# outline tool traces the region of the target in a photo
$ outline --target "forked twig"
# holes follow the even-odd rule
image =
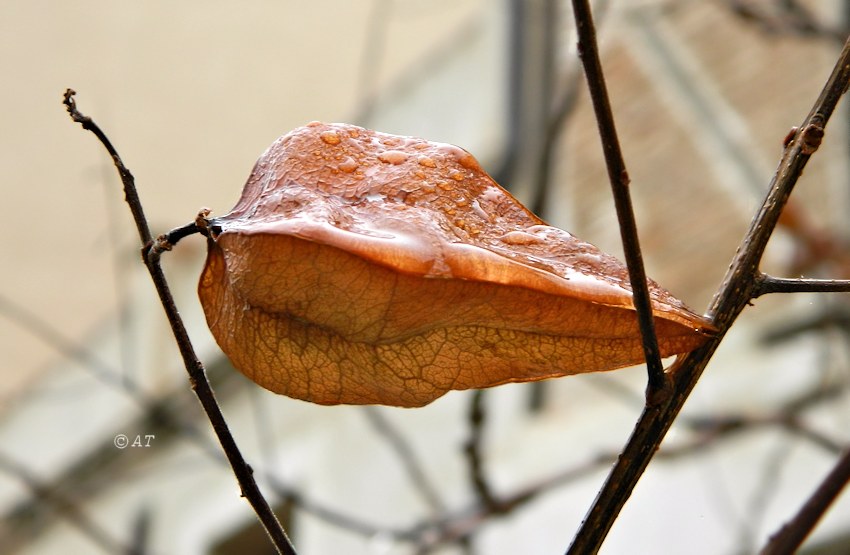
[[[279,553],[292,555],[296,553],[285,532],[258,487],[253,477],[253,471],[242,456],[229,429],[207,378],[204,367],[195,353],[190,339],[177,309],[159,261],[158,251],[152,248],[153,240],[135,185],[134,178],[105,134],[90,117],[85,116],[78,111],[74,99],[75,91],[67,88],[63,101],[72,119],[94,134],[110,154],[123,183],[125,198],[131,210],[143,247],[142,257],[156,288],[178,346],[193,389],[205,411],[238,481],[243,495],[250,503]]]
[[[819,147],[825,126],[850,82],[850,40],[845,45],[827,82],[811,111],[785,149],[777,171],[771,182],[767,196],[751,225],[709,309],[708,313],[719,332],[704,345],[679,359],[671,371],[674,381],[672,396],[657,404],[648,403],[635,425],[632,434],[589,511],[567,553],[585,554],[598,552],[607,534],[698,380],[726,332],[743,309],[758,292],[759,264],[765,248],[788,198],[810,157]],[[575,17],[580,30],[590,25],[590,14],[586,1],[574,0]],[[595,44],[580,43],[580,52],[596,51]],[[593,33],[579,33],[580,41],[594,41]],[[587,75],[589,81],[602,79],[601,72]]]

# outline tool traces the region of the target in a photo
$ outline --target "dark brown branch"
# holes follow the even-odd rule
[[[850,280],[799,279],[794,279],[776,278],[762,273],[757,279],[753,296],[758,297],[765,294],[774,293],[829,292],[850,292]]]
[[[761,555],[778,555],[795,553],[800,546],[850,480],[850,448],[843,453],[838,462],[819,486],[794,517],[772,536],[765,547],[761,550]]]
[[[633,296],[633,300],[640,328],[648,373],[647,400],[651,405],[668,396],[670,391],[659,353],[647,282],[629,190],[629,178],[620,147],[597,47],[595,29],[588,0],[573,0],[573,8],[577,27],[579,55],[583,64],[596,117],[614,199]]]
[[[501,495],[492,506],[482,503],[480,495],[466,507],[441,511],[437,518],[426,518],[406,528],[396,528],[368,522],[357,516],[335,511],[303,496],[282,483],[273,475],[264,476],[276,493],[282,497],[291,498],[300,509],[328,523],[364,537],[372,537],[379,534],[400,542],[417,545],[424,554],[445,545],[456,544],[471,536],[491,518],[510,513],[545,495],[552,494],[557,488],[574,482],[601,468],[608,467],[617,459],[617,453],[601,452],[580,463]],[[832,453],[840,453],[837,442],[801,425],[800,413],[839,396],[844,391],[840,383],[826,388],[819,385],[783,402],[776,411],[763,415],[753,414],[729,415],[714,417],[690,417],[682,422],[695,432],[691,438],[661,451],[658,456],[666,460],[674,460],[698,454],[708,447],[724,440],[730,440],[746,432],[769,426],[782,428]]]
[[[464,450],[466,455],[470,478],[481,503],[487,507],[494,508],[499,505],[486,478],[480,449],[486,417],[484,402],[486,395],[485,390],[475,390],[471,397],[468,418],[470,429],[468,438]]]
[[[597,553],[618,515],[700,377],[727,330],[750,300],[755,289],[759,263],[767,243],[775,228],[783,208],[811,154],[817,149],[825,127],[842,95],[850,82],[850,40],[845,45],[823,90],[792,141],[787,145],[777,171],[771,182],[767,196],[751,225],[709,309],[709,313],[719,333],[701,347],[678,360],[671,371],[674,379],[673,397],[659,405],[646,407],[638,421],[621,455],[606,480],[568,551],[574,554]]]
[[[135,187],[134,177],[121,160],[116,150],[102,130],[95,124],[91,118],[83,115],[77,110],[74,97],[76,93],[73,89],[67,89],[63,98],[63,102],[71,118],[76,122],[81,124],[84,129],[93,133],[105,148],[112,159],[124,186],[125,199],[129,206],[140,237],[143,245],[148,244],[151,240],[151,232]]]
[[[204,367],[196,355],[190,339],[178,311],[161,267],[158,254],[150,248],[152,244],[151,232],[140,201],[132,174],[126,167],[114,147],[104,133],[92,120],[78,111],[74,99],[75,91],[68,89],[64,95],[64,103],[72,119],[94,134],[110,154],[122,180],[126,200],[132,213],[143,246],[142,256],[151,276],[182,356],[192,387],[205,411],[229,461],[245,498],[249,501],[276,548],[280,553],[295,555],[295,551],[281,526],[255,482],[252,469],[243,458],[229,429],[207,378]]]
[[[165,234],[158,236],[154,242],[150,245],[148,256],[157,256],[163,252],[170,251],[177,242],[186,237],[199,233],[206,235],[208,233],[205,225],[199,224],[199,221],[209,214],[209,210],[203,209],[198,216],[198,220],[172,230]]]
[[[522,507],[544,495],[552,494],[556,488],[575,482],[602,468],[609,467],[617,458],[617,453],[601,452],[582,462],[500,496],[496,506],[487,506],[477,500],[467,507],[446,513],[437,523],[422,522],[405,531],[386,532],[399,541],[415,542],[430,549],[455,542],[460,538],[468,537],[492,518]],[[666,448],[658,453],[659,457],[667,461],[698,455],[711,445],[716,445],[723,440],[731,440],[746,432],[766,426],[782,427],[795,434],[798,430],[788,429],[787,422],[799,420],[800,413],[842,394],[843,388],[839,383],[827,388],[817,387],[784,401],[776,411],[762,415],[733,415],[717,417],[691,418],[684,422],[696,433],[690,439]],[[835,453],[834,442],[830,440],[825,444],[809,435],[808,431],[797,436]]]

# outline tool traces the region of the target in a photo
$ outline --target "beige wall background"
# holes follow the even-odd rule
[[[208,2],[41,1],[0,3],[0,269],[0,539],[24,554],[98,552],[90,539],[31,491],[7,458],[74,502],[96,524],[124,541],[141,515],[150,515],[152,553],[213,553],[215,543],[253,525],[254,516],[239,497],[231,473],[196,443],[160,433],[153,449],[117,451],[111,444],[115,433],[148,433],[152,428],[137,392],[172,403],[175,413],[208,440],[208,426],[196,406],[138,253],[137,239],[113,167],[95,138],[69,120],[60,101],[67,86],[76,89],[79,109],[102,125],[133,172],[155,234],[186,223],[204,206],[223,214],[233,205],[255,160],[276,137],[311,120],[345,121],[464,146],[490,168],[498,167],[506,139],[509,2],[478,0],[403,0]],[[649,274],[699,311],[708,303],[766,187],[788,130],[803,118],[826,78],[839,48],[834,37],[808,37],[736,17],[727,1],[598,2],[604,62],[630,174]],[[768,426],[685,458],[653,463],[607,542],[605,553],[737,553],[754,550],[798,506],[834,461],[835,454]],[[237,439],[269,492],[273,476],[317,503],[385,525],[403,527],[431,514],[392,452],[360,408],[312,406],[266,393],[232,372],[214,382]],[[764,332],[844,304],[846,296],[763,298],[739,320],[687,407],[689,416],[768,415],[787,398],[818,384],[837,393],[800,418],[842,446],[850,442],[845,342],[838,332],[765,347]],[[495,487],[508,492],[619,449],[640,409],[643,369],[552,381],[544,411],[528,413],[528,391],[515,385],[494,389],[485,451]],[[571,15],[564,1],[559,10],[565,30],[556,53],[559,83],[582,88],[561,142],[546,218],[611,252],[619,253],[619,239],[590,107],[575,67]],[[407,438],[450,510],[462,510],[472,499],[461,449],[466,437],[467,393],[456,393],[418,411],[378,410]],[[480,553],[562,553],[602,480],[602,468],[556,489],[519,513],[481,527],[475,543]],[[812,222],[838,236],[848,231],[846,110],[833,123],[795,194]],[[303,510],[295,516],[295,544],[306,553],[408,554],[415,550],[387,534],[357,534]],[[203,243],[195,237],[164,257],[177,300],[201,355],[215,369],[225,366],[200,314],[194,288],[203,258]],[[843,498],[830,513],[811,543],[840,545],[850,522],[850,504]],[[766,265],[782,276],[792,267],[796,243],[781,231],[773,241]],[[804,2],[822,22],[838,26],[843,2]],[[698,433],[684,422],[674,428],[665,447],[686,445]],[[745,3],[770,15],[777,2],[759,0]],[[529,198],[528,184],[519,179],[521,199]]]
[[[60,326],[71,342],[81,341],[119,306],[125,267],[136,263],[136,240],[112,165],[98,143],[69,120],[60,101],[66,87],[77,89],[80,110],[94,117],[107,132],[138,180],[140,192],[155,233],[189,222],[201,206],[224,214],[235,202],[254,161],[276,137],[311,120],[351,121],[365,101],[415,69],[436,48],[481,15],[481,2],[356,2],[146,3],[82,2],[72,6],[49,1],[4,3],[0,10],[0,46],[3,81],[0,102],[7,113],[0,138],[0,199],[6,215],[1,227],[9,238],[0,245],[3,296]],[[1,391],[7,393],[57,359],[55,354],[15,322],[0,318],[0,346],[5,368]],[[388,30],[376,50],[368,36],[373,19]],[[473,99],[457,98],[455,116]],[[432,139],[453,140],[450,134]]]

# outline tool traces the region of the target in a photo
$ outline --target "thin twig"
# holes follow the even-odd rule
[[[381,535],[399,542],[417,545],[424,554],[445,545],[454,544],[470,537],[491,518],[507,514],[544,495],[552,494],[557,488],[576,481],[602,468],[609,467],[617,458],[616,452],[601,452],[580,463],[501,495],[493,505],[482,504],[480,496],[465,507],[442,511],[438,518],[423,519],[406,528],[397,528],[366,522],[361,517],[335,511],[305,498],[272,476],[266,478],[279,496],[292,498],[300,509],[326,522],[367,538]],[[695,433],[689,439],[661,451],[658,456],[666,460],[674,460],[700,453],[707,447],[725,439],[732,439],[745,432],[767,426],[779,426],[834,453],[841,452],[832,439],[811,436],[817,432],[787,427],[788,422],[799,421],[799,414],[842,393],[840,383],[828,388],[817,387],[784,401],[775,412],[763,415],[733,415],[714,417],[692,417],[683,422]]]
[[[818,333],[828,330],[836,330],[850,336],[850,308],[842,303],[826,304],[827,305],[818,309],[814,314],[802,315],[793,322],[783,322],[779,325],[765,331],[759,340],[765,345],[771,345],[784,342],[806,333]]]
[[[672,398],[662,405],[647,406],[636,424],[623,452],[608,476],[568,551],[574,554],[597,553],[618,515],[700,377],[727,330],[751,299],[755,289],[759,263],[767,243],[775,228],[783,207],[810,157],[817,149],[825,127],[842,95],[850,83],[850,40],[845,45],[823,90],[793,140],[787,145],[777,171],[771,182],[767,196],[751,225],[709,309],[709,314],[719,332],[705,344],[677,361],[674,368],[674,390]]]
[[[198,445],[204,453],[211,455],[215,461],[223,461],[220,450],[189,422],[185,422],[175,414],[174,408],[168,405],[167,395],[155,396],[149,395],[135,379],[126,374],[122,376],[120,371],[101,359],[98,354],[82,345],[75,343],[49,321],[32,312],[28,309],[13,302],[8,298],[0,294],[0,316],[8,319],[30,333],[63,356],[78,364],[100,383],[126,395],[144,414],[155,415],[169,426],[179,430]],[[20,400],[20,394],[13,399],[0,398],[0,404],[9,405]]]
[[[758,3],[739,0],[727,0],[728,8],[743,21],[758,26],[763,32],[774,35],[781,34],[809,37],[825,38],[839,42],[844,41],[848,31],[838,26],[828,25],[819,21],[812,12],[795,0],[784,0],[780,2],[775,2],[776,6],[772,9],[759,7]]]
[[[823,293],[828,292],[850,292],[850,280],[803,279],[795,279],[777,278],[764,274],[757,278],[756,288],[753,293],[754,298],[765,294],[774,293],[790,293],[813,292]]]
[[[757,545],[757,532],[765,518],[769,507],[780,491],[776,486],[795,446],[791,443],[781,438],[759,457],[761,461],[758,477],[751,492],[746,496],[741,512],[738,516],[738,531],[734,542],[738,547],[738,553],[748,553],[753,551]]]
[[[614,199],[632,290],[633,300],[640,328],[648,374],[647,400],[652,404],[660,402],[664,397],[669,396],[670,390],[660,357],[647,282],[629,190],[630,181],[620,147],[597,47],[595,28],[588,0],[573,0],[573,9],[577,27],[579,55],[582,61],[596,117]]]
[[[795,553],[799,547],[850,480],[850,449],[847,449],[827,476],[794,517],[772,536],[766,545],[761,551],[761,555],[779,555]]]
[[[411,446],[399,431],[395,429],[376,406],[365,406],[363,409],[368,420],[379,435],[385,439],[392,449],[398,456],[413,485],[419,492],[432,512],[436,514],[444,509],[444,505],[436,489],[428,478]]]
[[[111,156],[122,181],[126,200],[130,208],[143,246],[142,253],[144,262],[149,271],[179,348],[193,389],[205,411],[230,463],[244,496],[249,501],[277,550],[281,553],[292,555],[296,553],[284,531],[258,487],[253,477],[253,472],[242,456],[229,429],[206,376],[205,369],[196,354],[176,306],[157,256],[151,254],[152,236],[135,185],[134,178],[103,131],[92,120],[78,111],[74,99],[75,91],[67,88],[63,101],[71,118],[96,136]]]
[[[617,458],[617,452],[600,452],[582,462],[500,496],[496,506],[489,507],[477,500],[468,506],[445,514],[437,524],[421,522],[403,532],[389,532],[398,541],[427,541],[426,546],[431,549],[454,542],[471,535],[491,518],[506,514],[535,500],[542,496],[551,494],[559,487],[572,483],[602,468],[609,467]],[[775,413],[764,415],[731,415],[727,417],[695,419],[687,423],[696,433],[691,437],[659,452],[658,456],[665,461],[676,460],[701,453],[710,445],[715,445],[722,440],[731,440],[746,432],[765,426],[784,426],[785,422],[796,418],[802,412],[841,393],[843,389],[837,385],[826,389],[818,387],[783,402]],[[812,439],[807,435],[801,435],[801,439]],[[831,452],[836,452],[829,446],[824,446]]]
[[[483,390],[475,390],[471,396],[468,416],[469,426],[469,436],[464,448],[471,481],[479,499],[483,505],[492,509],[500,506],[493,493],[485,474],[483,466],[483,460],[480,449],[483,436],[483,431],[486,420],[486,415],[484,404],[487,393]]]
[[[5,317],[30,332],[63,355],[76,362],[105,384],[127,394],[147,416],[142,417],[149,420],[155,417],[163,421],[161,425],[175,428],[191,440],[216,464],[226,464],[220,448],[192,425],[179,416],[180,409],[173,395],[164,395],[160,398],[149,397],[133,379],[122,381],[119,372],[86,348],[76,344],[62,334],[60,330],[27,309],[0,295],[0,317]],[[301,510],[327,523],[367,537],[378,535],[389,535],[401,541],[417,542],[418,532],[396,529],[363,521],[357,517],[338,512],[297,492],[267,470],[261,469],[256,473],[267,482],[277,496],[292,499]],[[40,483],[44,487],[54,490],[56,484],[69,479],[79,482],[78,475],[72,473],[62,475],[48,483]],[[137,424],[130,425],[131,429],[149,427]],[[423,523],[420,528],[433,525],[432,518],[427,523]],[[25,504],[22,514],[32,514]],[[92,467],[83,458],[81,466]],[[157,431],[157,439],[161,439],[163,432]],[[266,464],[267,469],[274,466]],[[13,516],[9,521],[15,523]]]
[[[306,497],[299,492],[283,482],[275,474],[265,474],[264,479],[278,496],[291,499],[300,511],[311,515],[329,525],[336,526],[365,537],[373,537],[379,535],[388,536],[398,540],[413,541],[410,534],[405,530],[376,524],[366,520],[358,513],[354,515],[341,512]]]
[[[0,317],[8,320],[57,351],[60,355],[77,364],[90,373],[95,379],[112,388],[129,393],[132,400],[143,407],[151,400],[143,397],[143,392],[140,386],[133,380],[121,376],[120,371],[114,369],[94,352],[76,343],[50,322],[47,318],[43,318],[28,308],[19,304],[4,294],[0,292]],[[10,404],[19,400],[19,393],[10,398]]]
[[[110,535],[108,531],[89,518],[87,514],[70,498],[59,492],[57,488],[52,488],[46,485],[31,473],[26,466],[11,459],[5,453],[0,453],[0,469],[13,476],[21,482],[31,491],[33,496],[37,498],[43,503],[54,508],[60,514],[65,517],[68,521],[107,553],[130,553],[130,549],[121,542]],[[14,549],[10,546],[5,547],[9,549]]]

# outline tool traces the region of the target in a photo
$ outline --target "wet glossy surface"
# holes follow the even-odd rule
[[[602,303],[623,306],[631,305],[627,273],[621,262],[561,229],[548,226],[501,188],[484,172],[471,154],[456,146],[377,132],[349,125],[313,123],[276,140],[257,164],[239,202],[228,215],[215,219],[225,233],[284,233],[344,249],[400,271],[430,277],[451,277],[533,287],[560,295],[587,295]],[[679,301],[653,283],[652,295],[658,309],[675,319],[683,307]]]
[[[257,383],[273,391],[317,403],[376,403],[420,407],[452,389],[466,389],[618,368],[642,362],[643,353],[625,267],[616,260],[565,231],[546,225],[488,177],[471,154],[456,146],[385,134],[348,125],[313,123],[279,138],[259,159],[235,208],[228,214],[211,221],[214,236],[198,291],[212,332],[235,366]],[[650,287],[661,356],[689,351],[704,341],[705,322],[654,282]]]

